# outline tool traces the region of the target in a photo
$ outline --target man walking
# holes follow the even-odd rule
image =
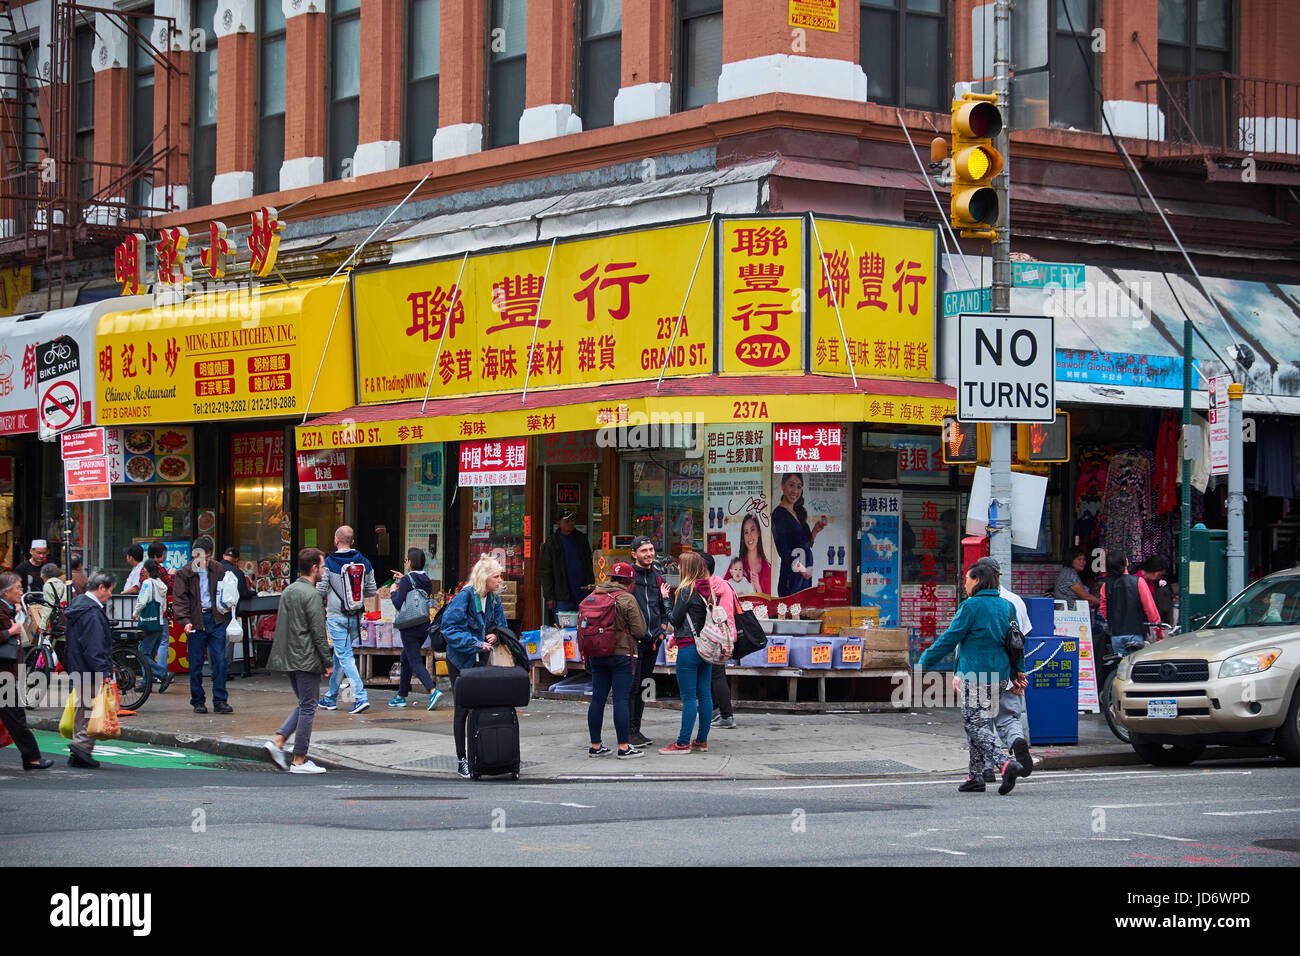
[[[145,559],[145,549],[137,543],[129,546],[125,551],[129,572],[123,588],[122,594],[137,594],[141,587],[141,567]]]
[[[1032,771],[1033,763],[1024,734],[1023,719],[1025,706],[1024,695],[1028,681],[1022,662],[1012,662],[1012,671],[1016,672],[1013,680],[1005,681],[999,689],[997,710],[994,717],[995,728],[1003,743],[1023,768],[1026,778]],[[1030,634],[1031,625],[1026,605],[1021,597],[1001,584],[1000,562],[991,557],[982,557],[974,563],[988,567],[995,573],[999,595],[1011,605],[1022,635],[1027,638]],[[984,771],[984,782],[992,782],[998,780],[998,769],[990,764]]]
[[[355,535],[351,526],[339,526],[334,535],[335,551],[325,558],[323,572],[316,585],[317,592],[327,597],[326,626],[333,649],[333,668],[327,693],[318,703],[325,710],[336,710],[341,676],[346,676],[352,684],[355,704],[349,713],[358,714],[369,709],[368,695],[357,669],[352,648],[353,638],[359,639],[365,599],[378,594],[374,571],[369,561],[354,548]]]
[[[653,743],[641,731],[646,689],[653,686],[653,673],[659,644],[663,637],[669,609],[667,585],[655,566],[656,548],[652,539],[646,536],[639,536],[633,540],[634,568],[631,589],[646,624],[645,633],[636,640],[635,678],[630,694],[630,723],[629,742],[637,748]]]
[[[298,702],[272,739],[263,745],[273,761],[280,769],[293,773],[312,774],[325,773],[324,769],[307,758],[322,676],[331,676],[333,651],[327,632],[325,612],[316,588],[324,571],[324,555],[319,549],[309,548],[298,552],[299,578],[282,592],[276,622],[274,641],[268,661],[268,669],[286,672]],[[289,737],[294,737],[292,765],[287,762],[283,749]]]
[[[41,569],[48,560],[48,542],[43,539],[36,539],[32,541],[28,559],[14,568],[13,572],[19,576],[24,593],[38,591],[42,589]]]
[[[231,615],[220,610],[217,600],[220,584],[225,572],[224,566],[213,558],[211,538],[201,537],[192,544],[192,561],[176,574],[172,608],[175,620],[187,634],[191,697],[191,705],[196,714],[208,714],[203,683],[203,668],[205,655],[211,666],[214,711],[219,714],[233,714],[233,709],[228,703],[227,686],[227,643],[226,628]]]
[[[540,559],[540,567],[543,595],[548,612],[574,611],[595,582],[591,548],[586,535],[576,529],[574,512],[565,510],[559,515],[556,532],[543,543]]]
[[[68,582],[71,588],[71,595],[83,594],[87,592],[88,584],[88,579],[82,568],[83,561],[81,556],[74,554],[69,559]]]
[[[116,580],[107,572],[99,571],[89,576],[87,592],[74,598],[67,612],[66,664],[78,697],[74,713],[74,733],[69,746],[69,766],[90,769],[98,768],[100,764],[92,756],[94,741],[87,731],[94,696],[99,687],[107,688],[114,676],[111,657],[112,635],[106,607]]]

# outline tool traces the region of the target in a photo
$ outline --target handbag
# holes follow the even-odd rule
[[[732,655],[735,643],[735,638],[730,619],[725,609],[715,602],[711,590],[703,628],[697,633],[688,613],[686,617],[695,638],[696,649],[701,659],[712,664],[724,664]]]
[[[140,630],[146,634],[151,635],[160,633],[164,630],[163,613],[163,604],[155,600],[149,600],[141,611],[138,622]]]
[[[402,630],[415,628],[421,625],[430,623],[430,595],[413,584],[393,622],[395,628]]]
[[[64,738],[70,739],[74,736],[75,728],[76,704],[76,692],[73,688],[69,693],[68,701],[61,716],[58,730]]]
[[[747,609],[735,615],[737,634],[732,657],[738,660],[767,646],[767,635],[752,609]]]
[[[118,719],[115,686],[106,683],[93,701],[91,713],[87,728],[88,735],[97,740],[115,739],[120,736],[120,723]]]

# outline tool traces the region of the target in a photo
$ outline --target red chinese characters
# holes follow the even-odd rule
[[[575,301],[586,303],[586,321],[594,321],[596,316],[596,293],[612,287],[618,289],[618,303],[616,307],[607,309],[609,315],[616,320],[622,320],[628,317],[631,308],[630,287],[634,284],[643,284],[649,280],[649,273],[634,274],[627,271],[637,268],[637,262],[606,263],[601,273],[598,263],[580,274],[580,279],[587,284],[572,295]]]
[[[168,285],[182,285],[190,281],[191,277],[186,251],[189,241],[189,232],[182,227],[161,230],[159,242],[156,251],[158,282]]]
[[[424,290],[410,293],[407,298],[411,305],[411,323],[405,331],[408,336],[421,335],[424,342],[444,339],[444,328],[450,316],[450,326],[445,329],[445,337],[454,339],[457,327],[465,322],[464,302],[456,285],[445,288],[440,286],[430,290]]]
[[[544,329],[550,325],[550,320],[538,318],[544,285],[544,276],[531,274],[504,278],[493,284],[492,306],[494,311],[500,314],[500,322],[486,327],[485,334],[522,327]]]
[[[259,277],[264,277],[270,274],[275,268],[280,240],[285,224],[277,218],[278,214],[274,207],[263,207],[251,215],[251,230],[248,240],[248,245],[250,252],[250,272]]]
[[[227,239],[227,227],[221,221],[211,221],[209,227],[209,248],[200,251],[200,259],[210,278],[218,280],[224,278],[234,252],[232,245]]]
[[[143,291],[145,284],[145,257],[146,237],[140,233],[134,233],[114,249],[114,269],[115,281],[121,286],[123,295],[136,295]]]
[[[285,453],[284,436],[282,431],[234,434],[231,439],[231,461],[232,475],[237,478],[283,479],[285,471]]]
[[[799,275],[787,276],[781,255],[792,246],[785,225],[770,226],[736,226],[724,248],[728,250],[727,273],[722,280],[727,283],[726,312],[728,322],[740,337],[735,346],[735,356],[741,365],[752,368],[771,368],[783,365],[791,355],[791,347],[782,324],[796,312],[790,294],[792,285],[797,283]],[[735,258],[739,256],[745,257],[737,264]]]

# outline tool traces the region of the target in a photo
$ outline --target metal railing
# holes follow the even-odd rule
[[[1138,82],[1147,104],[1148,158],[1153,160],[1256,156],[1292,164],[1300,160],[1300,83],[1264,79],[1219,72],[1185,77],[1162,77]]]

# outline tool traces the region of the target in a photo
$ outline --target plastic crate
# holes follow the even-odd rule
[[[576,628],[565,628],[563,630],[565,637],[565,658],[567,662],[576,663],[580,663],[583,659],[578,644]]]
[[[791,666],[802,669],[831,669],[833,660],[833,637],[805,637],[791,636],[790,641],[790,650],[789,654]]]
[[[521,635],[521,640],[529,660],[541,660],[540,643],[540,629],[523,631]]]
[[[851,638],[835,637],[831,639],[833,644],[832,663],[832,669],[860,670],[862,666],[863,654],[863,640],[859,638]],[[847,645],[850,649],[849,660],[845,660],[845,649]],[[856,656],[852,649],[856,648]]]
[[[787,637],[773,635],[768,637],[768,643],[766,647],[744,657],[739,661],[739,666],[746,667],[768,667],[777,668],[790,666],[789,659],[790,648],[789,643],[791,639]]]

